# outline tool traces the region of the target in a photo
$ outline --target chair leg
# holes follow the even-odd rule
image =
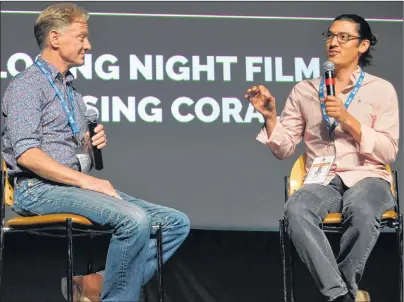
[[[281,260],[282,270],[283,290],[283,300],[284,302],[288,302],[288,297],[287,278],[286,258],[285,253],[286,253],[285,248],[285,243],[284,226],[285,222],[284,219],[280,219],[279,224],[280,236]]]
[[[157,270],[158,290],[159,302],[164,302],[164,293],[163,272],[163,251],[162,234],[162,230],[161,223],[156,224],[158,227],[156,232],[157,250]]]
[[[283,276],[284,288],[284,302],[294,302],[294,298],[293,275],[293,270],[291,252],[292,243],[290,238],[288,234],[288,228],[287,223],[284,218],[280,220],[281,245],[281,254],[283,253],[282,258],[283,272],[284,278]]]
[[[4,240],[4,232],[2,223],[0,221],[0,297],[1,295],[2,276],[3,262],[3,258]]]
[[[88,246],[87,263],[87,274],[91,274],[93,270],[93,240],[94,236],[92,235],[90,235],[90,242]]]
[[[68,258],[67,269],[67,302],[73,302],[73,250],[72,229],[72,222],[71,218],[67,218],[66,221],[66,228],[67,248],[68,246],[67,253]]]
[[[403,302],[403,251],[403,216],[401,213],[398,220],[398,224],[396,232],[397,244],[397,248],[399,264],[399,290],[400,302]]]
[[[292,253],[292,246],[293,246],[290,236],[289,238],[288,227],[286,223],[285,225],[285,232],[287,240],[287,259],[289,271],[289,281],[288,283],[290,291],[290,296],[289,298],[291,302],[294,302],[295,300],[294,291],[293,272]]]

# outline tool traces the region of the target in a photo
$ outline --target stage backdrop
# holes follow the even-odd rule
[[[277,160],[266,147],[255,140],[263,121],[243,97],[246,89],[255,84],[265,84],[276,97],[279,114],[292,87],[301,80],[321,76],[325,53],[321,33],[326,30],[334,17],[342,13],[357,13],[368,19],[372,29],[381,38],[374,53],[374,66],[365,70],[392,82],[397,91],[402,113],[403,84],[403,4],[390,2],[331,2],[235,3],[202,3],[80,2],[90,13],[89,26],[92,49],[86,56],[85,65],[73,71],[77,78],[75,86],[83,95],[88,106],[97,109],[108,134],[108,146],[103,152],[105,170],[92,172],[96,176],[109,179],[116,188],[137,197],[178,209],[189,215],[193,228],[209,229],[276,230],[283,211],[284,199],[283,179],[300,153],[305,152],[302,144],[293,157],[283,161]],[[12,77],[34,62],[39,52],[33,33],[33,25],[38,13],[51,3],[37,2],[1,2],[1,96]],[[404,180],[402,153],[400,149],[399,159],[394,166]]]

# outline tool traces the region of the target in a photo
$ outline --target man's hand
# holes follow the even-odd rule
[[[265,120],[265,126],[268,138],[270,138],[271,134],[277,123],[277,119],[275,98],[271,94],[267,88],[262,85],[257,85],[259,86],[254,86],[247,90],[245,97],[253,106],[259,113],[261,113]]]
[[[94,129],[95,134],[92,138],[92,146],[96,146],[99,149],[101,149],[105,147],[107,142],[106,136],[103,125],[99,124]],[[88,131],[86,134],[86,139],[89,140],[90,135]]]
[[[262,85],[257,85],[259,86],[254,86],[247,90],[245,97],[254,107],[258,112],[262,114],[265,119],[272,119],[276,120],[276,113],[275,98],[270,94],[269,90]]]
[[[339,98],[331,96],[327,96],[324,100],[320,100],[325,103],[326,112],[328,116],[334,118],[340,124],[341,128],[344,132],[349,133],[355,140],[359,144],[361,141],[361,125],[357,119],[348,112],[341,100]]]
[[[102,179],[100,179],[90,176],[82,179],[80,186],[83,190],[84,189],[90,190],[102,193],[115,198],[122,199],[118,194],[109,181]]]
[[[43,178],[59,183],[75,186],[84,189],[95,191],[114,197],[121,199],[121,198],[115,190],[109,181],[96,178],[70,168],[59,163],[53,158],[40,149],[38,148],[30,148],[21,155],[17,160],[18,164],[22,166]]]
[[[350,116],[349,112],[346,109],[343,103],[339,98],[332,96],[328,96],[321,102],[324,102],[326,110],[327,115],[332,118],[333,118],[337,121],[342,125]]]

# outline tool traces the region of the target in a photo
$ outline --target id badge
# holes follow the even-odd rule
[[[92,167],[92,159],[89,152],[90,144],[89,138],[85,136],[79,137],[75,136],[75,140],[78,144],[78,145],[75,152],[80,164],[80,171],[87,174],[89,173]]]
[[[304,184],[324,184],[327,178],[328,174],[335,159],[335,156],[325,156],[323,157],[317,157],[315,158],[311,167],[305,179]]]

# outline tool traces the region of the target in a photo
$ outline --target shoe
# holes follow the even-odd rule
[[[86,297],[82,296],[81,288],[79,286],[74,280],[74,276],[73,279],[73,301],[76,302],[92,302],[91,300]],[[67,293],[67,278],[65,277],[66,278],[62,278],[61,283],[62,294],[66,300],[67,301],[68,300]]]
[[[368,292],[362,290],[358,290],[356,294],[355,302],[369,302],[371,301],[370,296]]]
[[[96,274],[92,274],[84,276],[73,276],[73,302],[101,302],[101,296],[103,276]],[[61,287],[63,296],[67,301],[67,277],[61,279]]]

